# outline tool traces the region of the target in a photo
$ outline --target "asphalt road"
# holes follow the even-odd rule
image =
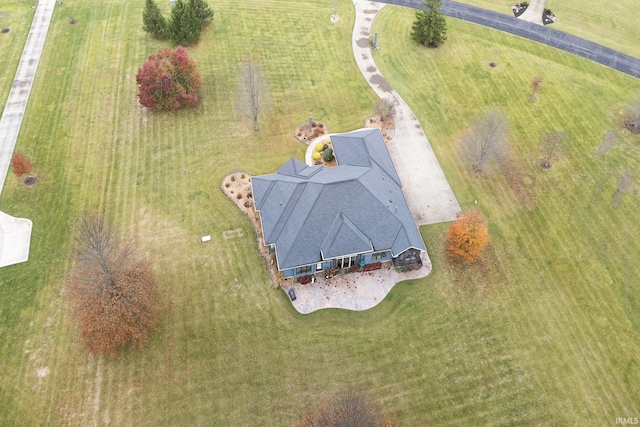
[[[447,16],[463,20],[499,30],[551,46],[593,61],[640,79],[640,59],[635,58],[600,45],[553,29],[549,27],[535,24],[514,17],[448,0],[443,0],[442,12]],[[423,0],[378,0],[379,2],[417,9],[423,9]]]

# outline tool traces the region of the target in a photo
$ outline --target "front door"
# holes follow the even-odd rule
[[[336,268],[347,268],[358,265],[357,264],[358,256],[350,256],[352,257],[348,257],[340,258],[336,259]]]

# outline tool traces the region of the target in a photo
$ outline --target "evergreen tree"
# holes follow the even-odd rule
[[[412,36],[414,40],[429,47],[437,47],[443,43],[446,39],[446,22],[444,14],[439,10],[442,5],[442,0],[424,0],[425,10],[418,11],[416,14],[416,19],[413,24],[412,29]]]
[[[209,19],[213,19],[214,15],[213,11],[205,0],[189,0],[189,4],[190,8],[194,11],[195,15],[202,21]]]
[[[175,4],[172,9],[171,17],[167,25],[167,32],[169,37],[175,45],[185,46],[197,43],[200,38],[202,27],[202,20],[197,17],[193,9],[186,3],[182,0],[176,0]]]
[[[166,39],[166,21],[154,0],[146,0],[145,8],[143,14],[143,27],[144,31],[152,34],[157,39]]]

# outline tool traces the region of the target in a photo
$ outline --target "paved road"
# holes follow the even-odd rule
[[[388,83],[381,74],[372,58],[369,43],[370,28],[377,13],[385,4],[362,0],[354,0],[356,15],[352,38],[352,46],[356,62],[365,79],[380,98],[385,98],[393,101],[395,105],[394,119],[395,123],[394,137],[387,145],[390,154],[403,186],[403,192],[414,219],[418,225],[430,224],[455,220],[461,209],[423,130],[421,125],[409,106]]]
[[[39,61],[46,37],[56,0],[40,0],[38,4],[19,64],[16,73],[11,90],[0,121],[0,194],[2,191],[17,139]]]
[[[548,45],[585,58],[635,77],[640,79],[640,60],[589,41],[553,29],[547,26],[541,26],[534,23],[518,19],[514,17],[448,0],[443,0],[442,12],[448,16],[496,29]],[[380,2],[417,9],[423,8],[422,0],[380,0]]]

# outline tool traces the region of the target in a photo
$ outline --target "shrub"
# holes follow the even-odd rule
[[[19,152],[15,152],[12,157],[11,163],[12,165],[14,175],[18,177],[31,172],[32,166],[28,158]]]
[[[314,152],[312,156],[313,160],[319,160],[321,157],[320,153],[318,152]]]
[[[225,188],[228,188],[230,185],[230,183],[225,183]]]
[[[333,160],[334,156],[333,154],[333,150],[329,149],[325,150],[323,156],[323,158],[325,162],[329,162]]]
[[[329,147],[329,145],[325,143],[323,146],[323,150],[327,150]]]
[[[239,200],[242,199],[242,194],[237,194],[236,198]]]
[[[185,105],[190,106],[196,105],[199,100],[197,91],[200,86],[200,77],[196,68],[196,64],[187,54],[186,50],[181,46],[174,50],[169,48],[163,49],[155,55],[151,55],[138,71],[136,79],[139,89],[138,97],[140,104],[151,109],[164,109],[173,110]]]
[[[243,179],[247,176],[245,174],[241,174],[241,179]]]
[[[324,124],[323,123],[319,123],[318,126],[318,127],[322,129],[323,127],[324,129]]]
[[[235,176],[232,175],[230,179],[232,182],[236,180]]]
[[[301,276],[296,279],[297,282],[301,284],[306,284],[311,283],[312,279],[313,276],[309,275],[304,275],[306,276]]]
[[[317,143],[315,146],[315,150],[318,152],[322,151],[324,148],[324,144],[322,143]]]

